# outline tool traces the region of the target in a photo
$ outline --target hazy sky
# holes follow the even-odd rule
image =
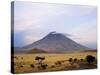
[[[42,38],[50,32],[55,31],[59,33],[63,33],[68,34],[71,36],[67,36],[77,42],[82,44],[88,47],[92,48],[96,48],[97,38],[97,7],[95,6],[88,6],[76,5],[58,4],[41,3],[25,2],[20,2],[16,1],[14,5],[14,46],[24,46],[38,40]]]

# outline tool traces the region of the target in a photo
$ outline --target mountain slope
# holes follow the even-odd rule
[[[70,39],[63,34],[54,32],[52,32],[50,33],[42,39],[35,42],[27,46],[23,47],[25,49],[30,50],[35,48],[46,51],[47,52],[61,52],[74,51],[72,50],[77,51],[85,50],[90,49],[86,47],[82,45],[81,45]]]

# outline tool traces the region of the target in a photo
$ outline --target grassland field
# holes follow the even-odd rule
[[[97,61],[95,61],[93,65],[88,65],[86,61],[85,60],[85,59],[87,55],[91,55],[95,57],[96,59],[97,57],[97,52],[93,51],[95,52],[82,52],[66,53],[60,53],[62,54],[58,53],[59,54],[55,53],[43,53],[27,54],[14,54],[14,62],[13,60],[14,64],[14,73],[22,73],[37,72],[41,72],[54,71],[58,71],[63,70],[61,71],[66,70],[73,70],[88,69],[92,69],[97,68]],[[47,68],[45,69],[39,69],[38,66],[40,65],[36,64],[40,61],[36,60],[35,61],[36,56],[45,57],[45,60],[42,60],[42,63],[47,64]],[[69,60],[69,59],[70,58],[74,59],[77,58],[77,62],[75,62],[72,66],[68,60]],[[58,62],[59,61],[62,63],[58,65],[54,64],[57,62]],[[80,61],[80,59],[84,59],[84,61]]]

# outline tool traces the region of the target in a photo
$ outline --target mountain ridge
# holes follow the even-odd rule
[[[87,50],[90,49],[74,41],[63,34],[62,33],[50,32],[50,33],[41,39],[35,42],[33,42],[33,43],[23,47],[22,49],[26,51],[29,50],[32,52],[32,49],[33,51],[36,47],[37,51],[38,53],[39,51],[42,52],[52,52],[50,53],[55,52],[62,52],[77,51]]]

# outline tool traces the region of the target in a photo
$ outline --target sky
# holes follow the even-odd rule
[[[22,47],[32,43],[40,39],[41,39],[49,33],[53,31],[55,31],[59,33],[69,34],[71,36],[66,36],[79,43],[90,48],[96,48],[97,46],[97,8],[96,6],[92,6],[76,5],[63,4],[43,3],[26,2],[22,1],[15,1],[14,4],[14,37],[14,46],[17,47]]]

